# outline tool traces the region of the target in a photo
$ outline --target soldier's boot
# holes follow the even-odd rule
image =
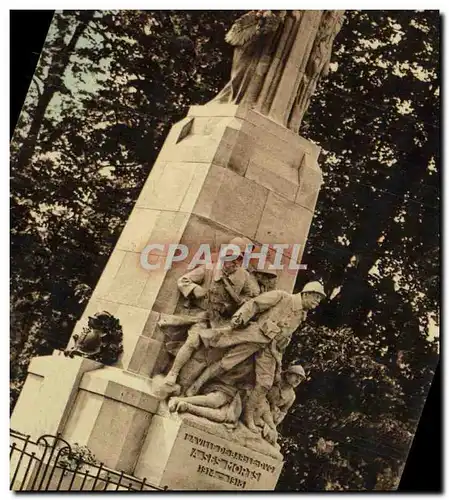
[[[254,408],[248,407],[246,407],[244,411],[244,415],[243,417],[244,423],[248,429],[252,432],[257,433],[259,432],[259,428],[257,426],[255,422],[255,412]]]
[[[260,428],[256,425],[256,421],[261,413],[265,402],[266,391],[261,385],[257,385],[250,393],[245,405],[243,417],[243,420],[248,429],[255,433],[260,432]]]
[[[278,436],[278,434],[276,428],[272,428],[267,424],[265,424],[262,434],[265,439],[271,444],[276,447]]]
[[[224,373],[225,370],[219,361],[206,368],[190,387],[186,391],[186,396],[190,397],[196,395],[204,384],[211,379]]]

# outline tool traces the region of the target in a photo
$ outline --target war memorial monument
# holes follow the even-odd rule
[[[191,107],[186,118],[174,124],[66,349],[32,359],[28,376],[11,419],[11,428],[36,439],[44,434],[59,435],[68,442],[87,446],[104,465],[170,490],[274,490],[284,462],[276,431],[295,399],[295,389],[306,377],[303,366],[283,364],[283,354],[295,340],[295,330],[306,320],[307,311],[317,306],[325,294],[321,283],[309,282],[300,293],[292,294],[323,177],[318,163],[319,147],[300,136],[301,123],[318,84],[328,71],[333,43],[343,23],[343,11],[296,10],[292,11],[250,11],[237,20],[225,39],[235,48],[230,81],[209,104]],[[224,249],[211,265],[200,264],[192,268],[188,264],[202,247]],[[170,258],[177,265],[167,266],[167,247],[174,244],[192,251],[188,259]],[[285,248],[289,265],[275,266],[276,252]],[[263,258],[267,244],[271,251]]]

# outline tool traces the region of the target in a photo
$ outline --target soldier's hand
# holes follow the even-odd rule
[[[233,316],[231,320],[231,325],[234,327],[239,327],[243,325],[244,323],[243,318],[241,317],[242,316],[237,314]]]
[[[196,299],[200,299],[205,297],[207,293],[207,290],[200,286],[198,286],[194,288],[193,293]]]

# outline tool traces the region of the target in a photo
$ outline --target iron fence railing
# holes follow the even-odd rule
[[[44,435],[35,441],[18,432],[10,430],[10,489],[14,491],[158,491],[163,489],[147,482],[146,478],[140,479],[120,471],[113,470],[100,463],[94,463],[88,460],[83,460],[70,444],[59,436]]]

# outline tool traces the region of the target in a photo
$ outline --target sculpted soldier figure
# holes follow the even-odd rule
[[[305,319],[307,311],[316,308],[325,295],[322,285],[318,282],[309,282],[299,294],[290,294],[281,290],[266,292],[247,302],[235,313],[231,320],[231,326],[224,329],[214,329],[199,331],[198,335],[202,342],[209,348],[227,348],[226,352],[221,359],[208,367],[203,372],[186,391],[187,396],[196,395],[207,381],[228,371],[245,361],[254,362],[255,378],[255,386],[245,405],[244,418],[246,424],[251,430],[258,431],[254,421],[254,415],[258,405],[280,375],[282,354],[289,343],[294,332]]]
[[[238,103],[248,101],[253,101],[257,99],[259,87],[258,82],[263,76],[262,71],[256,71],[261,64],[264,55],[267,51],[267,45],[273,44],[273,37],[285,18],[286,11],[252,10],[240,17],[233,25],[225,38],[228,43],[235,47],[231,72],[231,78],[229,82],[213,101],[223,103]],[[265,70],[268,70],[268,65],[264,65]]]
[[[200,346],[198,331],[211,328],[216,328],[226,325],[237,310],[247,300],[258,295],[260,291],[258,283],[241,265],[243,253],[247,245],[247,241],[240,238],[235,238],[229,243],[239,247],[242,253],[236,260],[223,262],[221,267],[216,264],[212,269],[204,265],[198,267],[181,277],[178,281],[178,287],[182,295],[189,300],[192,317],[188,319],[170,316],[166,316],[159,321],[159,325],[163,330],[174,324],[179,324],[184,321],[192,325],[188,331],[187,341],[180,347],[172,366],[165,379],[165,384],[172,385],[176,383],[180,370]]]
[[[182,413],[186,412],[235,427],[241,415],[246,400],[252,389],[251,384],[247,383],[239,386],[234,383],[236,368],[207,383],[203,388],[201,395],[182,397],[171,397],[168,406],[170,411]],[[292,365],[283,372],[281,380],[271,388],[255,417],[255,423],[260,429],[264,438],[272,445],[276,445],[277,439],[277,426],[285,417],[295,400],[295,389],[306,377],[304,369],[301,365]],[[244,365],[240,366],[240,375],[247,378],[250,374],[246,364],[246,373],[241,369]]]
[[[270,405],[271,413],[273,417],[273,421],[276,426],[280,424],[283,420],[296,399],[295,388],[306,379],[306,375],[304,369],[301,365],[292,365],[286,369],[279,384],[277,384],[271,388],[267,395],[267,399]]]
[[[260,293],[276,289],[277,273],[275,269],[271,269],[272,264],[267,258],[264,265],[260,267],[259,257],[251,258],[251,256],[248,260],[246,268],[251,278],[255,284],[255,288],[260,288]],[[243,249],[243,248],[251,255],[257,246],[249,239],[244,237],[234,238],[234,240],[239,247]]]
[[[241,255],[236,259],[231,261],[223,260],[221,267],[218,262],[212,269],[204,265],[199,266],[178,279],[178,288],[182,295],[190,301],[190,306],[207,312],[207,319],[212,327],[222,326],[243,303],[248,299],[258,295],[260,291],[258,286],[250,277],[248,271],[241,267],[242,258],[247,242],[242,238],[234,238],[228,244],[240,247]]]
[[[264,268],[259,269],[256,267],[251,270],[249,270],[251,275],[255,278],[260,288],[261,293],[274,290],[276,288],[277,276],[277,271],[269,269],[269,265]]]
[[[251,391],[253,384],[253,367],[249,364],[242,364],[211,380],[204,385],[199,395],[170,398],[168,405],[169,411],[178,413],[187,412],[199,416],[204,417],[216,422],[225,423],[232,426],[236,425],[242,413],[243,405],[247,394]]]
[[[296,399],[295,388],[306,379],[305,371],[301,365],[291,365],[283,373],[280,382],[276,383],[268,392],[264,404],[260,404],[260,409],[255,416],[255,424],[262,428],[262,435],[272,444],[276,443],[277,439],[277,427],[283,420]]]
[[[194,351],[202,346],[209,350],[220,349],[223,353],[220,360],[209,365],[186,391],[188,397],[196,396],[208,381],[220,377],[234,369],[242,369],[242,377],[234,377],[235,385],[248,379],[248,367],[254,375],[254,388],[250,393],[245,405],[244,418],[246,424],[252,431],[258,431],[254,421],[254,414],[260,401],[272,387],[274,382],[280,378],[282,354],[290,341],[293,333],[305,319],[307,310],[315,308],[325,296],[322,285],[316,281],[306,285],[299,294],[290,294],[281,290],[266,292],[246,302],[233,316],[229,326],[222,328],[196,329],[194,335],[190,334],[188,340],[176,357],[174,364],[179,371]]]

